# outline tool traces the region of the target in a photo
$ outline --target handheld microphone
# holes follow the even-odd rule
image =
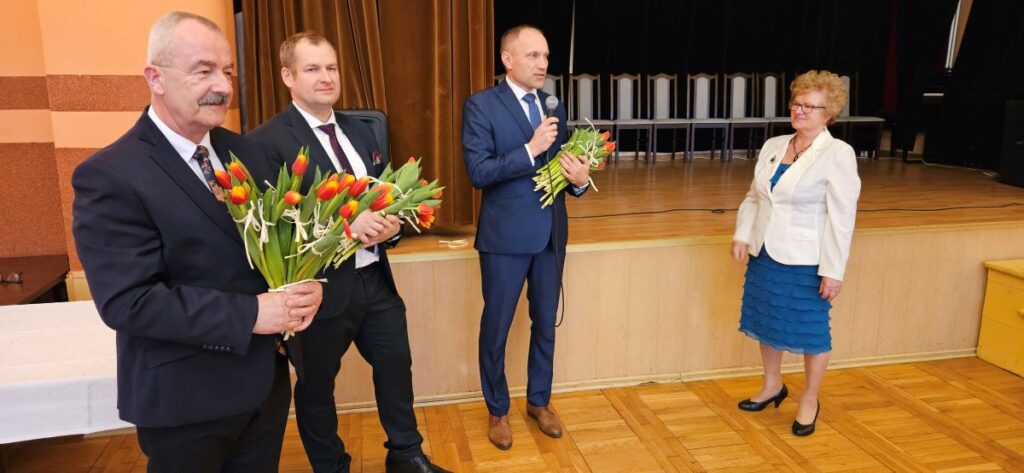
[[[558,98],[550,94],[545,100],[544,104],[546,112],[544,117],[549,117],[554,115],[554,112],[557,107],[559,102]],[[545,162],[550,161],[551,157],[551,147],[545,152]]]

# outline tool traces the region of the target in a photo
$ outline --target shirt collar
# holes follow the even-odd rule
[[[161,132],[167,139],[175,150],[186,162],[192,159],[198,145],[204,145],[210,154],[214,153],[212,148],[209,130],[205,133],[200,143],[195,143],[175,132],[161,120],[151,105],[148,109],[147,114]]]
[[[537,93],[536,89],[526,90],[520,87],[512,81],[507,78],[505,80],[516,96],[517,100],[522,101],[523,97],[528,94],[532,94],[535,95],[535,102],[539,104],[539,97]]]
[[[326,122],[322,121],[315,117],[293,101],[292,103],[302,116],[310,127],[315,129],[320,126],[326,124],[334,124],[336,127],[336,131],[340,131],[340,127],[337,127],[336,114],[332,112]]]

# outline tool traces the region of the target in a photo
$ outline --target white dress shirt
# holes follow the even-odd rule
[[[329,135],[318,127],[325,124],[333,124],[338,141],[352,168],[353,173],[356,178],[366,177],[368,173],[364,162],[344,132],[337,124],[335,113],[331,113],[328,121],[322,121],[306,111],[300,106],[293,102],[296,108],[304,118],[330,159],[337,172],[342,172],[343,168],[330,143]],[[380,257],[375,251],[360,249],[355,253],[355,268],[361,268],[379,261]]]
[[[161,132],[167,139],[175,150],[192,170],[195,175],[201,180],[204,186],[209,186],[197,160],[192,158],[199,144],[207,148],[212,167],[216,170],[226,170],[212,146],[209,131],[204,135],[200,143],[194,143],[190,140],[178,134],[168,127],[158,116],[155,112],[151,105],[146,113]]]
[[[519,86],[513,81],[506,78],[505,81],[509,85],[529,122],[529,104],[525,101],[521,99],[528,94],[534,96],[534,103],[540,113],[542,120],[546,117],[541,105],[539,96],[535,88],[528,91]],[[524,146],[529,157],[532,165],[535,165],[535,156],[531,155],[528,142]],[[585,183],[581,186],[576,186],[570,182],[569,185],[578,192],[589,186],[589,182]],[[558,150],[554,150],[556,155]]]

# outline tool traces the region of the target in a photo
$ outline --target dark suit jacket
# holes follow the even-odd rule
[[[310,127],[295,105],[291,104],[288,108],[250,132],[248,136],[262,144],[275,172],[283,165],[291,166],[301,146],[310,146],[310,166],[304,176],[302,190],[304,195],[312,184],[315,165],[324,174],[335,170],[333,163]],[[316,318],[328,318],[340,316],[348,306],[355,273],[355,256],[346,261],[337,269],[330,268],[323,272],[328,281],[325,287],[323,300]],[[379,176],[388,163],[380,159],[375,163],[373,157],[381,155],[371,130],[361,120],[339,113],[335,113],[338,125],[350,141],[362,160],[370,176]],[[383,244],[378,246],[381,264],[393,289],[394,283]],[[391,245],[398,240],[393,239]]]
[[[545,162],[545,155],[536,156],[532,166],[524,145],[532,138],[534,131],[514,93],[505,80],[496,86],[472,95],[464,105],[462,136],[465,162],[472,185],[483,190],[481,207],[475,243],[476,250],[483,252],[510,254],[535,254],[541,252],[552,238],[553,223],[556,231],[555,240],[561,248],[565,247],[567,235],[567,219],[563,194],[559,194],[552,205],[542,209],[539,201],[542,194],[534,189],[533,175]],[[560,102],[553,113],[558,119],[558,136],[548,152],[553,157],[567,139],[565,110]],[[544,103],[549,94],[538,91],[540,102]],[[585,190],[572,195],[582,195]],[[568,191],[575,191],[570,184]]]
[[[149,118],[144,113],[133,128],[116,142],[89,157],[74,171],[73,233],[94,301],[104,322],[117,332],[117,356],[118,408],[122,419],[144,427],[177,426],[227,417],[258,409],[269,393],[275,370],[274,337],[251,334],[259,310],[256,295],[268,290],[262,275],[249,267],[240,236],[224,204],[216,200]],[[260,146],[223,128],[211,129],[211,142],[219,158],[227,160],[229,149],[243,160],[259,183],[269,175]]]

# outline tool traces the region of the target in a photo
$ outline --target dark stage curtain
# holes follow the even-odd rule
[[[883,83],[892,9],[890,0],[867,0],[854,2],[839,0],[765,0],[761,1],[651,0],[576,0],[575,73],[599,73],[607,84],[607,74],[627,72],[648,74],[674,73],[679,76],[681,90],[687,73],[719,73],[785,71],[788,79],[809,69],[825,69],[859,76],[851,108],[855,114],[878,114],[882,107]],[[498,36],[507,28],[520,23],[534,24],[546,32],[552,54],[551,74],[565,74],[567,70],[572,0],[525,1],[515,0],[495,0],[495,31]],[[604,98],[602,115],[609,116],[608,100]],[[495,70],[502,72],[500,60],[495,58]]]
[[[1007,99],[1024,99],[1024,2],[1012,0],[987,0],[973,2],[957,61],[953,69],[950,85],[946,93],[937,129],[926,136],[926,156],[930,161],[989,169],[998,167]]]

